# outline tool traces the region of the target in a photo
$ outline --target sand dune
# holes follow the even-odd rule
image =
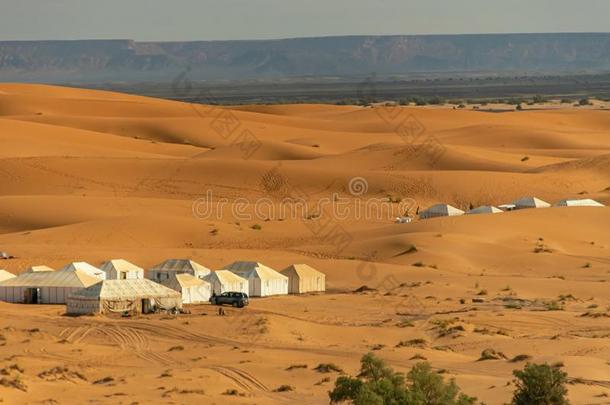
[[[26,384],[25,390],[0,385],[0,399],[7,403],[81,403],[83,395],[99,403],[324,403],[338,373],[319,373],[313,369],[320,363],[334,363],[353,375],[361,355],[373,349],[399,371],[408,371],[418,353],[458,382],[464,391],[491,405],[510,401],[512,370],[524,365],[503,360],[477,361],[486,347],[502,351],[510,358],[525,353],[537,362],[562,362],[575,383],[569,386],[572,404],[601,403],[610,390],[608,295],[610,260],[610,208],[555,208],[415,221],[397,226],[393,217],[444,201],[464,210],[476,205],[505,203],[530,194],[552,203],[565,198],[592,198],[610,205],[610,117],[607,112],[570,108],[539,111],[492,113],[434,108],[399,108],[311,105],[212,107],[106,92],[38,85],[0,84],[0,249],[17,257],[0,262],[0,267],[17,274],[34,264],[56,267],[82,259],[95,265],[119,256],[147,268],[167,258],[189,257],[215,270],[238,259],[260,261],[279,270],[293,263],[307,263],[327,273],[327,295],[257,299],[243,311],[228,309],[228,317],[220,317],[208,306],[191,307],[192,314],[172,319],[159,315],[136,319],[105,317],[67,318],[61,306],[32,307],[0,303],[0,369],[16,364],[9,374]],[[434,321],[444,319],[461,326],[460,333],[442,335]],[[422,347],[396,347],[398,342],[416,338],[427,340]],[[294,385],[295,391],[273,392],[282,384]],[[403,127],[408,122],[422,125],[411,132]],[[549,311],[549,302],[556,302],[563,310]],[[332,210],[332,201],[342,203],[341,212]],[[365,284],[371,291],[353,293]]]

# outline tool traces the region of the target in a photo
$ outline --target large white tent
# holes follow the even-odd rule
[[[288,292],[291,294],[299,294],[311,292],[321,292],[325,291],[325,286],[326,278],[325,274],[320,272],[306,264],[294,264],[281,271],[282,274],[288,277],[289,281],[289,287]]]
[[[185,259],[169,259],[151,268],[148,275],[149,279],[159,282],[170,279],[172,275],[179,274],[190,274],[198,278],[202,279],[207,275],[211,273],[211,270],[204,266],[191,260]]]
[[[248,280],[249,288],[249,296],[254,297],[258,297],[276,295],[283,295],[288,294],[288,278],[273,269],[258,262],[239,261],[231,264],[224,268]]]
[[[488,206],[484,205],[484,206],[477,207],[470,210],[466,212],[466,215],[481,214],[493,214],[500,213],[504,212],[500,209],[494,206]]]
[[[566,199],[559,201],[556,205],[556,206],[561,207],[580,207],[584,206],[597,207],[604,207],[604,205],[592,199]]]
[[[100,269],[89,264],[85,262],[72,262],[63,267],[58,271],[74,271],[78,270],[88,274],[101,280],[104,280],[106,277],[106,273]]]
[[[142,268],[135,265],[125,260],[121,259],[115,259],[103,263],[100,268],[106,273],[106,279],[124,279],[144,279],[144,271]]]
[[[210,283],[212,292],[219,295],[225,292],[242,292],[248,294],[249,292],[249,281],[228,270],[217,270],[204,277],[204,280]]]
[[[515,205],[515,209],[539,208],[546,208],[552,206],[546,202],[535,197],[523,197],[511,203]]]
[[[128,280],[105,280],[89,287],[73,292],[67,299],[67,307],[66,312],[71,315],[115,313],[128,312],[134,314],[152,312],[156,309],[168,310],[182,308],[182,297],[178,292],[147,279],[130,279]]]
[[[437,204],[421,212],[420,212],[419,216],[421,219],[425,219],[437,217],[456,216],[464,215],[464,211],[447,204]]]
[[[88,287],[101,281],[99,278],[90,275],[80,270],[66,270],[62,271],[23,273],[16,277],[7,280],[0,283],[0,301],[16,303],[43,304],[65,304],[69,294],[78,290]]]
[[[13,274],[5,270],[1,269],[0,270],[0,283],[9,279],[10,279],[17,277]]]
[[[178,292],[181,293],[183,304],[195,304],[208,302],[211,295],[211,285],[209,282],[205,281],[186,273],[176,274],[170,277],[170,279],[163,281],[161,284]]]

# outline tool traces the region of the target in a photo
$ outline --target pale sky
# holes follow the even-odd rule
[[[304,0],[41,0],[0,0],[0,40],[53,39],[101,39],[122,38],[165,41],[176,40],[260,39],[341,35],[498,33],[521,32],[610,32],[610,0]]]

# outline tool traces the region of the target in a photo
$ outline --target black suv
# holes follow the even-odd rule
[[[235,307],[241,308],[249,304],[248,295],[244,293],[240,292],[225,292],[220,295],[212,295],[209,301],[212,305],[222,305],[227,304],[231,305]]]

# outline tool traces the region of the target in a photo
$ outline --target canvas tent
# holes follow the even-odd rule
[[[305,264],[294,264],[281,271],[282,274],[288,277],[289,283],[288,293],[293,294],[299,294],[311,292],[321,292],[325,291],[325,274],[320,272]]]
[[[556,206],[561,207],[566,207],[564,206],[571,207],[581,206],[604,207],[604,205],[592,199],[566,199],[559,201],[556,205]]]
[[[513,202],[515,209],[539,208],[546,208],[552,206],[546,202],[535,197],[523,197]]]
[[[134,313],[147,313],[152,312],[156,309],[162,309],[169,310],[182,308],[182,299],[180,293],[147,279],[131,279],[129,280],[105,280],[89,287],[70,294],[67,300],[67,314],[72,315],[118,313],[127,312]]]
[[[101,280],[104,280],[106,277],[106,273],[100,269],[93,266],[85,262],[72,262],[60,269],[59,271],[74,271],[78,270],[88,274]]]
[[[210,283],[212,292],[217,295],[226,292],[242,292],[248,294],[249,292],[249,285],[247,280],[235,274],[228,270],[217,270],[204,277],[204,280]]]
[[[0,283],[9,279],[10,279],[17,277],[13,274],[5,270],[1,269],[0,270]]]
[[[161,282],[170,279],[172,275],[185,273],[190,274],[198,278],[202,279],[211,272],[211,270],[191,260],[183,259],[169,259],[151,268],[149,272],[148,278],[157,282]]]
[[[481,207],[474,208],[465,213],[468,215],[479,214],[493,214],[500,213],[504,212],[500,209],[494,206],[479,206]]]
[[[39,266],[33,266],[29,267],[26,271],[28,273],[47,272],[51,272],[55,270],[45,265],[41,265]]]
[[[69,294],[76,291],[100,282],[100,279],[92,276],[80,270],[68,271],[62,271],[23,273],[16,277],[12,278],[0,283],[0,301],[4,301],[14,303],[39,304],[65,304]]]
[[[452,206],[447,204],[437,204],[423,211],[419,215],[421,219],[425,219],[437,217],[455,216],[459,216],[464,214],[465,212]]]
[[[110,280],[113,279],[115,280],[120,279],[144,279],[144,270],[141,268],[125,260],[121,259],[109,260],[111,261],[104,262],[100,268],[106,273],[106,279]]]
[[[181,274],[176,274],[170,277],[170,279],[163,281],[161,284],[178,292],[182,295],[182,304],[195,304],[208,302],[211,295],[211,286],[209,282],[205,281],[186,273]]]
[[[254,297],[258,297],[274,295],[281,295],[288,294],[288,277],[287,277],[272,269],[258,262],[237,261],[224,268],[248,280],[249,288],[249,296]]]

